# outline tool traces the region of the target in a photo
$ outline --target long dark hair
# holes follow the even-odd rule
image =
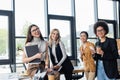
[[[31,24],[28,28],[28,30],[26,40],[25,45],[27,42],[31,42],[33,38],[33,36],[31,34],[31,29],[34,25],[35,26],[39,28],[37,25],[33,24]],[[42,40],[44,40],[43,36],[42,35],[40,31],[40,37],[38,37]]]

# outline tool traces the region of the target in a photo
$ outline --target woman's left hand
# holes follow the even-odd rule
[[[45,69],[48,69],[48,67],[49,66],[45,65]]]
[[[48,74],[49,73],[53,71],[53,69],[49,68],[47,70]]]

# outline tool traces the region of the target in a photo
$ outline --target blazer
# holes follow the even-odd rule
[[[98,65],[98,60],[102,60],[103,62],[104,69],[106,74],[108,77],[109,78],[117,78],[119,74],[118,71],[117,64],[118,52],[116,40],[111,38],[106,37],[106,41],[101,43],[102,42],[96,42],[97,45],[99,43],[101,47],[101,49],[102,49],[104,53],[103,56],[96,54],[95,54],[94,58],[96,61],[96,70]]]

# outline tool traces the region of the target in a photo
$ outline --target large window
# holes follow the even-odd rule
[[[108,24],[109,28],[109,33],[106,35],[109,37],[114,38],[114,32],[113,34],[115,27],[114,29],[114,25],[112,24]]]
[[[46,0],[15,0],[15,28],[16,26],[15,31],[16,47],[16,63],[19,63],[15,66],[22,66],[18,64],[22,63],[22,58],[23,48],[25,45],[26,36],[29,25],[34,24],[35,24],[39,27],[41,32],[44,37],[48,36],[47,35],[46,31],[47,31],[46,27],[45,18],[45,5],[44,1]],[[19,70],[21,69],[16,69],[17,72],[21,71]]]
[[[62,15],[71,16],[72,14],[72,9],[71,11],[72,7],[71,5],[72,5],[71,1],[72,3],[72,0],[48,0],[48,10],[49,8],[48,12],[49,14]]]
[[[9,59],[9,40],[8,42],[9,37],[8,32],[9,34],[8,25],[8,16],[0,16],[0,45],[1,43],[0,50],[0,60],[7,59]]]
[[[48,17],[49,22],[47,23],[49,23],[48,28],[50,28],[49,33],[52,29],[56,28],[59,29],[61,37],[61,39],[65,46],[67,55],[71,58],[75,58],[75,44],[74,46],[75,43],[74,42],[75,34],[71,32],[75,32],[73,31],[75,30],[73,26],[74,26],[73,23],[73,17],[64,16],[50,15]]]
[[[15,14],[16,26],[15,24],[16,28],[16,36],[26,36],[26,31],[29,25],[31,24],[35,24],[39,26],[41,31],[44,37],[45,35],[45,15],[44,11],[45,13],[44,8],[45,10],[44,5],[44,0],[16,0],[15,3]]]
[[[5,72],[9,72],[11,71],[9,65],[14,63],[15,61],[14,57],[15,59],[14,52],[15,54],[14,49],[14,23],[13,19],[14,15],[12,11],[13,11],[13,7],[12,3],[13,5],[13,0],[0,0],[0,70],[3,74]]]
[[[95,0],[88,1],[90,0],[85,0],[83,1],[79,0],[75,0],[75,4],[76,16],[76,33],[77,37],[79,37],[79,33],[82,31],[91,31],[92,28],[91,29],[92,26],[91,25],[95,22],[94,9],[94,2],[93,1]],[[89,33],[93,34],[91,32]]]
[[[75,49],[75,40],[74,42],[75,38],[75,28],[74,21],[75,23],[74,18],[74,13],[75,15],[74,9],[75,5],[74,7],[74,0],[47,0],[48,2],[48,21],[49,19],[48,26],[48,34],[49,36],[49,31],[50,31],[54,28],[56,28],[60,30],[61,38],[61,39],[65,45],[67,55],[71,58],[75,58],[76,55],[74,54],[76,54]]]
[[[66,53],[67,51],[68,56],[72,56],[71,49],[71,41],[70,28],[71,28],[70,25],[70,21],[61,20],[57,20],[51,19],[50,22],[50,30],[54,29],[55,28],[59,29],[61,37],[61,39],[64,43],[66,48]]]
[[[95,37],[94,33],[93,32],[93,25],[95,22],[94,6],[94,0],[88,1],[90,0],[75,0],[75,4],[76,16],[76,35],[77,49],[76,48],[78,56],[76,57],[81,58],[79,57],[80,53],[79,50],[81,43],[79,39],[80,33],[82,31],[87,31],[89,34],[89,38],[91,38]],[[95,42],[95,39],[91,39],[89,40]]]
[[[109,19],[113,20],[114,18],[114,12],[113,1],[111,0],[98,0],[98,18],[103,19]]]
[[[15,62],[14,57],[15,59],[14,52],[14,38],[12,34],[13,32],[14,34],[14,26],[10,23],[12,23],[12,18],[13,20],[12,16],[12,12],[10,11],[0,10],[0,45],[1,43],[0,50],[0,66],[2,63],[3,66],[4,67],[9,67],[7,66],[6,65],[6,64],[13,64]],[[0,68],[0,71],[1,69],[2,65]],[[3,64],[5,64],[4,66]],[[6,70],[5,68],[4,70]],[[10,72],[10,69],[9,70]]]
[[[13,5],[13,0],[0,0],[0,10],[9,10],[9,11],[13,10],[13,6],[12,3]]]

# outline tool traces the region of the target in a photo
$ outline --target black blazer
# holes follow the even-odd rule
[[[109,78],[117,78],[119,74],[118,71],[117,64],[118,52],[116,40],[111,38],[106,37],[106,41],[102,43],[100,41],[99,43],[104,53],[103,56],[96,54],[95,54],[94,58],[96,61],[96,70],[98,65],[98,60],[102,60],[103,62],[104,69],[106,74],[108,77]],[[98,42],[95,43],[98,44]],[[96,74],[97,76],[97,71]]]

